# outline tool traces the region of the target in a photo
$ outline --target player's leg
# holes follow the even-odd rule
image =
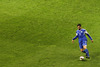
[[[88,56],[89,56],[89,52],[87,48],[87,45],[84,45],[83,48],[85,53],[86,51],[87,55]]]
[[[87,45],[83,45],[83,53],[86,53],[85,49],[87,49]]]
[[[83,48],[79,50],[82,52],[85,53],[84,48]]]
[[[83,48],[79,50],[81,51],[82,52],[83,52]]]
[[[84,50],[82,44],[82,42],[79,42],[80,51],[84,53],[83,50]]]
[[[89,52],[87,48],[87,41],[83,41],[83,47],[84,51],[82,52],[85,52],[87,57],[87,58],[91,58],[89,56]]]
[[[86,58],[90,58],[88,49],[86,48],[86,44],[84,47],[83,45],[84,51],[86,54]]]

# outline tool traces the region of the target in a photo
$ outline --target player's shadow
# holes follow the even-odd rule
[[[88,61],[85,59],[83,60],[81,61]]]
[[[77,60],[83,62],[84,62],[88,61],[85,59],[83,60]]]

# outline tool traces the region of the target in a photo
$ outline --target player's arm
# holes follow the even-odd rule
[[[73,44],[74,42],[74,40],[78,38],[78,34],[76,32],[76,36],[72,39]]]
[[[85,33],[92,41],[92,38],[86,30]]]
[[[71,40],[74,40],[78,38],[78,35],[77,35]]]
[[[85,33],[91,40],[93,43],[93,39],[92,38],[86,30]]]

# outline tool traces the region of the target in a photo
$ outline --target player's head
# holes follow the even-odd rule
[[[78,24],[77,26],[80,31],[81,28],[81,24]]]

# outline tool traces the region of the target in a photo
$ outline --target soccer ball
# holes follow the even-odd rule
[[[84,60],[84,57],[82,56],[80,56],[80,60]]]

